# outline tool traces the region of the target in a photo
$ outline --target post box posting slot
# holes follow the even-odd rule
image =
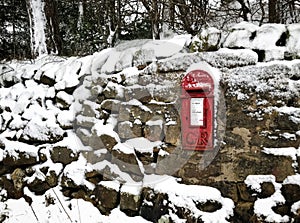
[[[213,149],[214,127],[214,83],[212,78],[206,71],[200,70],[195,70],[188,73],[183,79],[181,83],[182,92],[181,97],[181,117],[182,139],[182,143],[183,149],[192,150],[204,150]]]

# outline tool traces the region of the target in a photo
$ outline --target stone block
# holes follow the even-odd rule
[[[123,86],[113,82],[109,82],[103,90],[103,92],[102,92],[105,97],[105,98],[110,99],[123,99],[124,95],[124,88]]]
[[[144,127],[143,131],[145,138],[149,139],[151,141],[159,141],[163,139],[163,134],[162,136],[163,130],[163,118],[158,116],[154,116],[154,117],[145,123],[145,127]]]
[[[254,203],[252,202],[240,202],[236,205],[235,210],[235,214],[233,218],[234,220],[234,222],[250,222],[250,220],[254,214]]]
[[[111,113],[118,113],[120,108],[120,103],[122,103],[118,100],[112,99],[108,99],[104,100],[101,104],[101,109],[103,109]]]
[[[123,104],[121,104],[119,112],[118,119],[120,121],[129,121],[133,122],[138,119],[139,120],[143,123],[147,122],[152,116],[152,112],[147,106],[141,105],[136,105],[125,103]]]
[[[73,162],[74,161],[78,160],[79,154],[74,152],[73,150],[67,147],[56,146],[52,148],[50,152],[51,156],[51,160],[55,163],[62,163],[63,165],[67,165]]]
[[[153,222],[158,222],[158,221],[162,216],[167,214],[169,213],[168,206],[168,198],[166,194],[156,193],[151,189],[149,188],[143,188],[142,195],[143,199],[140,212],[140,215],[147,220]]]
[[[167,143],[177,146],[180,144],[181,133],[181,129],[179,125],[178,124],[176,125],[170,124],[166,124],[164,127],[164,133],[165,139],[163,140]]]
[[[141,192],[137,191],[134,191],[137,193],[133,193],[123,188],[131,187],[135,187],[135,185],[123,185],[121,189],[120,196],[120,210],[130,216],[134,216],[138,215],[139,210],[141,205]]]
[[[95,197],[97,204],[98,205],[96,205],[102,214],[108,215],[112,209],[116,208],[119,204],[120,197],[119,190],[120,185],[115,181],[101,181],[96,187],[94,191]]]
[[[248,202],[254,202],[256,198],[253,195],[252,197],[252,193],[245,183],[239,182],[241,183],[237,183],[237,187],[240,199],[243,201]]]
[[[133,122],[127,121],[123,121],[125,122],[119,122],[118,125],[118,133],[120,138],[126,139],[140,137],[142,136],[142,127],[141,123],[137,124],[136,123],[138,122],[131,123]]]
[[[292,204],[296,202],[300,201],[300,186],[295,184],[283,184],[281,190],[282,194],[285,198],[287,203]]]
[[[143,103],[147,103],[151,101],[152,100],[152,96],[149,92],[148,88],[144,86],[140,86],[136,87],[136,86],[134,87],[129,87],[125,88],[124,93],[126,102],[127,101],[129,101],[133,99],[136,99]]]
[[[134,153],[125,153],[120,150],[113,149],[111,153],[112,155],[111,163],[112,161],[112,163],[117,165],[121,171],[128,174],[133,180],[138,181],[142,180],[143,179],[143,175],[141,171],[135,155]]]

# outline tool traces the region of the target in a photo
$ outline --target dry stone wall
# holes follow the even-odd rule
[[[7,191],[6,197],[1,199],[18,199],[22,197],[30,204],[31,198],[23,192],[25,187],[37,195],[42,195],[48,190],[59,185],[64,195],[71,198],[81,198],[92,203],[103,214],[108,214],[117,207],[129,216],[139,215],[152,222],[175,222],[171,215],[192,222],[203,222],[202,216],[197,215],[198,211],[210,213],[225,209],[220,200],[228,197],[235,205],[234,212],[226,219],[231,222],[271,222],[270,217],[274,216],[287,222],[300,222],[299,208],[300,192],[299,174],[300,114],[300,60],[259,63],[259,54],[256,49],[220,49],[214,52],[203,52],[187,53],[182,46],[178,52],[159,56],[156,51],[142,47],[150,41],[120,45],[111,51],[103,52],[94,55],[89,69],[83,66],[83,60],[73,58],[69,60],[58,58],[43,62],[39,69],[18,73],[14,76],[8,76],[14,69],[7,65],[1,67],[5,72],[0,84],[6,89],[27,89],[27,93],[13,96],[10,102],[0,107],[0,131],[7,136],[0,143],[0,186]],[[218,99],[216,105],[216,142],[215,149],[211,151],[186,151],[181,148],[181,120],[180,81],[191,64],[204,61],[217,69],[221,74]],[[191,206],[179,206],[166,191],[160,191],[144,183],[148,176],[160,176],[171,175],[181,179],[182,184],[204,185],[216,188],[222,193],[219,199],[214,198],[206,202],[190,201]],[[43,114],[52,109],[54,114],[41,115],[40,123],[27,114],[38,108]],[[73,135],[80,138],[78,145],[84,144],[81,149],[74,149],[66,139]],[[251,39],[252,33],[264,33],[256,27],[251,31],[236,27],[232,33],[241,31]],[[273,205],[267,214],[256,209],[267,201]],[[39,87],[46,89],[47,95],[38,95],[28,90]],[[12,103],[22,99],[24,105],[20,111],[16,111]],[[82,175],[82,181],[77,181],[72,174],[75,170]],[[73,77],[61,75],[72,67]],[[58,66],[54,73],[48,72],[47,67]],[[130,190],[131,185],[139,185],[135,191]],[[228,40],[224,44],[229,46],[233,43]],[[13,123],[17,116],[21,122]],[[32,132],[42,133],[36,137]],[[282,200],[278,199],[278,194],[282,195]],[[22,144],[13,144],[13,140]]]

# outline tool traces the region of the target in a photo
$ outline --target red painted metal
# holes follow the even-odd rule
[[[214,83],[213,79],[210,74],[205,71],[201,70],[193,70],[186,75],[183,79],[181,83],[181,115],[182,143],[183,149],[188,150],[212,150],[214,146]]]

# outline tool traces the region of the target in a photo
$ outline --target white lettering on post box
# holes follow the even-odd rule
[[[190,112],[191,110],[190,118],[191,116],[190,121],[192,126],[203,126],[204,124],[204,98],[191,98],[190,101]]]

